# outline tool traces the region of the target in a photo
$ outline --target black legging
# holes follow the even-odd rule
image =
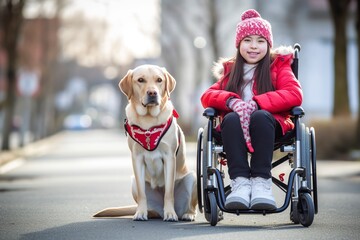
[[[250,167],[248,161],[248,153],[242,129],[240,123],[239,116],[234,112],[228,113],[224,118],[221,124],[221,133],[224,149],[226,153],[228,166],[228,171],[231,179],[235,179],[237,177],[244,177],[248,178],[253,177],[261,177],[266,179],[271,178],[271,165],[273,154],[274,143],[276,138],[282,136],[282,130],[280,125],[270,113],[264,110],[257,110],[250,116],[250,130],[251,142],[255,152],[251,155]]]

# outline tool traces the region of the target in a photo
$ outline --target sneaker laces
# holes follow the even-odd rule
[[[270,191],[271,189],[271,184],[269,184],[268,180],[260,177],[255,177],[257,178],[253,178],[253,187],[257,188],[255,189],[259,189],[259,188],[263,190],[264,189]]]
[[[231,180],[230,184],[231,188],[232,191],[236,191],[245,186],[248,185],[250,186],[249,179],[242,177],[238,177],[238,178]]]

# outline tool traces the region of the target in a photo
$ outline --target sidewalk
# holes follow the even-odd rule
[[[57,134],[54,135],[49,137],[32,143],[27,144],[25,147],[7,151],[1,151],[0,154],[0,174],[4,173],[8,167],[8,165],[14,164],[15,162],[24,161],[28,158],[45,154],[49,151],[49,149],[55,140],[59,137],[61,137]]]
[[[22,164],[28,158],[45,154],[49,151],[56,141],[58,141],[63,136],[61,132],[52,136],[33,143],[29,144],[23,148],[16,149],[10,151],[0,152],[0,174],[5,173],[9,169],[14,168],[18,165]],[[360,161],[352,161],[330,160],[317,160],[317,176],[321,178],[332,178],[345,177],[360,176]],[[196,157],[197,144],[194,142],[187,142],[187,154],[188,154],[195,159]]]

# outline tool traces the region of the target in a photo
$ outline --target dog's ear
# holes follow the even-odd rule
[[[120,80],[119,85],[118,85],[121,91],[126,95],[129,100],[131,99],[133,93],[132,84],[132,75],[133,71],[132,70],[128,70],[127,74]]]
[[[170,93],[175,89],[176,83],[176,82],[173,76],[164,68],[162,69],[165,75],[166,79],[166,83],[165,90],[168,96],[169,97],[170,97]]]

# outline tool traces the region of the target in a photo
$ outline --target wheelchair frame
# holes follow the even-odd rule
[[[208,120],[207,124],[204,128],[200,128],[198,132],[197,147],[197,181],[198,205],[200,212],[204,213],[206,220],[214,227],[223,217],[223,212],[238,214],[270,214],[283,212],[291,203],[290,216],[290,220],[296,224],[300,223],[307,228],[312,224],[314,217],[318,212],[317,183],[316,168],[316,152],[315,129],[306,127],[300,120],[306,114],[301,106],[292,109],[291,113],[295,128],[274,144],[274,149],[287,154],[277,160],[272,162],[272,169],[287,161],[292,168],[289,175],[288,184],[286,184],[272,176],[272,182],[285,193],[285,200],[282,206],[274,210],[231,210],[225,208],[226,195],[230,192],[230,186],[224,186],[224,178],[225,174],[222,169],[221,159],[224,159],[225,155],[222,145],[216,142],[214,135],[216,131],[214,128],[219,121],[218,112],[213,108],[206,108],[203,114]],[[294,60],[292,64],[292,69],[296,77],[298,77],[298,56],[300,49],[300,44],[294,44],[295,49]]]

